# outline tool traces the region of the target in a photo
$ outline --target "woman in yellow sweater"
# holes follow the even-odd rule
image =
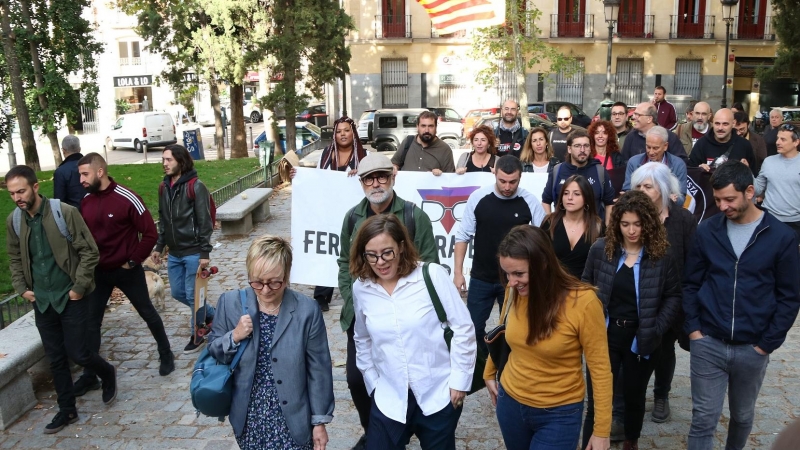
[[[606,450],[610,448],[612,382],[603,309],[591,285],[583,283],[562,268],[546,233],[535,226],[521,225],[511,230],[498,247],[499,263],[506,282],[506,298],[503,308],[509,308],[505,336],[511,351],[501,375],[490,357],[483,376],[493,402],[507,450],[547,449],[552,450],[573,450],[577,447],[581,427],[585,389],[581,356],[585,357],[588,369],[592,376],[595,410],[594,429],[587,450]]]

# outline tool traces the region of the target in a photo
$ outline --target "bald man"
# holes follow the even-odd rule
[[[86,191],[81,184],[78,172],[78,161],[82,158],[80,141],[78,137],[73,135],[66,135],[62,141],[62,145],[63,161],[55,171],[53,175],[54,193],[53,197],[76,208],[80,208],[82,198],[86,195]]]
[[[625,140],[621,150],[622,157],[626,162],[634,156],[645,153],[646,145],[646,140],[645,136],[650,129],[657,125],[656,121],[658,112],[653,104],[644,102],[637,105],[633,115],[633,129],[628,135]],[[688,159],[687,153],[681,144],[680,140],[675,133],[668,132],[668,146],[667,151],[685,161]]]
[[[727,160],[736,160],[748,165],[755,176],[756,162],[752,146],[748,140],[737,135],[734,131],[734,115],[730,109],[725,108],[720,110],[713,116],[712,133],[708,133],[696,142],[689,158],[688,167],[699,167],[707,171],[711,171]]]
[[[767,156],[772,156],[778,153],[776,144],[780,125],[783,123],[783,115],[779,109],[772,109],[769,114],[769,126],[765,131],[763,135],[767,150]]]
[[[678,127],[678,135],[687,155],[691,155],[693,147],[698,140],[707,134],[711,128],[710,123],[713,115],[712,110],[709,104],[705,102],[697,102],[692,112],[692,120]]]

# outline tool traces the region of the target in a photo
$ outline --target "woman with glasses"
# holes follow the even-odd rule
[[[496,138],[491,128],[485,125],[475,127],[468,136],[473,148],[472,152],[463,153],[459,159],[456,168],[456,174],[462,174],[469,172],[494,172],[494,167],[497,153]]]
[[[624,169],[624,162],[620,150],[617,137],[614,126],[610,121],[600,120],[589,125],[588,132],[592,149],[592,157],[598,160],[603,167],[608,170],[621,167]]]
[[[523,165],[523,172],[544,173],[549,173],[552,169],[559,161],[554,155],[545,129],[540,127],[536,127],[531,129],[524,144],[520,159]]]
[[[800,140],[800,131],[793,124],[780,124],[776,139],[777,154],[766,158],[755,181],[755,195],[764,199],[762,206],[779,220],[792,228],[800,239],[800,199],[797,194],[800,190],[800,159],[798,155]]]
[[[355,307],[355,341],[358,367],[362,374],[372,401],[366,444],[366,450],[404,449],[412,434],[416,435],[423,450],[455,450],[455,431],[462,409],[464,398],[471,385],[477,350],[473,325],[468,311],[446,270],[437,264],[427,265],[432,288],[437,292],[453,334],[449,350],[426,284],[423,264],[405,228],[395,215],[382,214],[367,219],[360,228],[351,249],[350,272],[354,279],[353,292]]]
[[[557,257],[566,270],[572,275],[579,279],[583,272],[591,245],[606,231],[597,212],[593,189],[587,179],[580,175],[573,175],[568,178],[561,187],[555,211],[542,222],[541,228],[546,231],[552,241]]]
[[[680,309],[681,295],[681,278],[673,257],[667,251],[669,244],[658,211],[649,197],[641,191],[628,191],[619,198],[613,208],[606,236],[594,243],[590,250],[582,280],[597,287],[597,294],[604,306],[606,317],[608,348],[615,387],[621,369],[624,403],[624,450],[637,450],[644,417],[646,392],[663,335],[670,329]],[[588,442],[588,435],[594,428],[595,414],[593,396],[589,395],[584,430],[583,449]],[[594,375],[587,372],[587,379]]]
[[[500,243],[497,251],[505,292],[504,308],[510,308],[507,317],[505,339],[511,350],[502,372],[498,376],[496,363],[489,357],[484,372],[484,379],[494,405],[505,445],[508,450],[546,449],[551,450],[575,450],[579,440],[586,384],[582,375],[583,358],[592,377],[593,389],[589,395],[597,404],[597,421],[581,449],[606,450],[610,448],[611,405],[612,387],[602,305],[591,286],[570,275],[559,263],[545,230],[529,225],[521,225],[512,229]]]
[[[250,288],[246,288],[246,312],[242,311],[239,291],[229,291],[222,295],[217,304],[217,311],[208,340],[208,351],[219,363],[230,364],[245,339],[249,339],[233,378],[233,399],[229,418],[237,443],[241,449],[324,450],[328,441],[326,426],[333,418],[334,402],[331,361],[325,326],[321,312],[314,300],[287,287],[292,261],[292,250],[289,242],[279,237],[266,235],[258,238],[251,245],[245,258]]]

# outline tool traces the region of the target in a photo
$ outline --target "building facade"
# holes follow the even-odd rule
[[[769,0],[739,0],[731,27],[730,53],[725,55],[725,25],[720,0],[622,0],[618,22],[613,30],[613,48],[611,66],[612,98],[630,104],[650,100],[655,86],[663,85],[669,95],[679,95],[709,102],[715,110],[721,105],[723,84],[727,82],[728,104],[741,100],[751,115],[770,106],[797,105],[797,84],[784,80],[768,85],[759,83],[755,75],[757,66],[773,63],[777,46],[771,24],[772,7]],[[383,0],[376,2],[348,0],[346,8],[355,21],[357,30],[351,33],[348,40],[352,54],[346,104],[356,118],[362,110],[395,107],[452,107],[463,113],[470,109],[497,106],[504,98],[516,96],[516,79],[509,66],[497,75],[492,86],[483,86],[475,81],[476,63],[470,56],[472,37],[467,33],[438,36],[425,11],[415,0]],[[549,66],[535,67],[525,75],[528,101],[566,100],[579,105],[589,114],[593,114],[602,99],[606,80],[608,27],[605,21],[603,2],[588,0],[553,0],[549,2],[535,2],[541,13],[536,24],[540,31],[537,37],[575,59],[575,70],[571,74],[555,73],[539,77]],[[723,71],[726,58],[729,62],[727,79]]]

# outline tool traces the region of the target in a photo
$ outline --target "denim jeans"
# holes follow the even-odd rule
[[[753,424],[755,404],[764,378],[770,355],[760,355],[752,345],[731,345],[707,335],[699,339],[690,341],[690,362],[692,402],[692,421],[688,438],[688,450],[709,450],[714,448],[715,433],[723,407],[725,392],[728,391],[730,418],[725,450],[736,450],[745,448]]]
[[[498,392],[496,412],[499,424],[505,445],[508,450],[575,450],[579,440],[583,410],[583,402],[548,408],[535,408],[521,404],[508,395],[501,385],[498,385]]]
[[[197,271],[199,267],[200,254],[188,255],[180,257],[170,254],[168,258],[168,274],[171,292],[172,297],[189,307],[193,316],[194,306],[195,282]],[[213,317],[215,313],[215,308],[207,303],[206,314],[207,317]],[[195,326],[193,317],[190,321],[190,327]]]
[[[483,351],[483,354],[488,354],[488,349],[484,341],[486,323],[491,314],[495,301],[502,308],[505,290],[501,284],[482,281],[471,276],[468,288],[467,305],[471,319],[475,327],[475,333],[479,351]]]

